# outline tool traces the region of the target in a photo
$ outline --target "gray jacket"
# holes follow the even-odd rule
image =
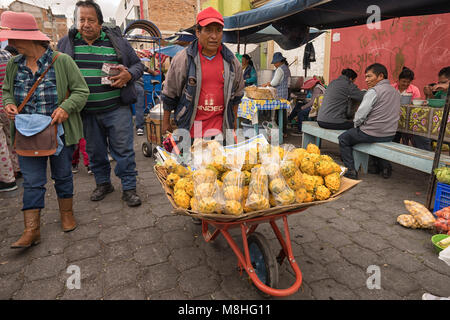
[[[198,102],[200,94],[202,74],[201,65],[198,49],[198,41],[194,40],[188,47],[176,54],[172,61],[166,77],[165,84],[162,93],[162,99],[164,110],[170,111],[174,110],[176,126],[180,129],[185,129],[190,130],[194,122],[197,112]],[[233,111],[233,107],[239,104],[244,94],[244,82],[242,70],[242,66],[232,52],[223,44],[221,53],[223,57],[224,65],[224,119],[222,129],[224,135],[227,129],[234,128],[235,115]]]
[[[378,82],[373,88],[369,89],[355,116],[355,127],[359,126],[361,130],[368,135],[378,137],[385,137],[394,136],[397,130],[399,118],[400,118],[400,93],[395,89],[391,85],[388,79]]]
[[[331,82],[325,92],[322,104],[318,112],[317,121],[331,123],[344,123],[348,121],[347,116],[347,108],[351,100],[362,101],[364,96],[365,92],[360,90],[347,76],[342,75]]]

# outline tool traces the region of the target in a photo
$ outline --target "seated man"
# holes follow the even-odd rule
[[[353,127],[352,116],[353,118],[352,110],[353,100],[355,101],[362,102],[365,92],[360,90],[354,83],[358,73],[351,69],[344,69],[339,77],[330,83],[324,95],[323,101],[318,113],[317,121],[320,127],[328,129],[339,130],[346,130]]]
[[[344,132],[338,137],[342,159],[348,170],[345,176],[352,179],[357,179],[358,175],[354,165],[353,152],[353,145],[360,143],[387,142],[392,141],[397,130],[400,113],[400,95],[398,91],[391,86],[388,77],[388,73],[386,67],[376,62],[365,69],[365,80],[369,89],[365,95],[355,115],[354,122],[354,127]],[[384,178],[390,178],[392,169],[390,163],[382,159],[377,159],[378,164]]]
[[[424,92],[426,99],[445,99],[448,91],[442,90],[438,87],[443,85],[445,85],[444,86],[450,82],[450,66],[448,66],[441,69],[438,74],[438,82],[434,87],[430,85],[425,86],[424,88]]]

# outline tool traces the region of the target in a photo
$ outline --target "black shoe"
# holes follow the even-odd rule
[[[97,185],[96,189],[93,192],[90,198],[91,201],[99,201],[105,198],[105,197],[108,193],[112,193],[114,190],[114,188],[112,184],[110,183],[105,183],[103,184]]]
[[[72,173],[75,174],[79,172],[78,165],[79,164],[73,164],[72,167]]]
[[[18,189],[17,185],[15,181],[10,183],[7,183],[0,181],[0,192],[4,192],[11,191]]]
[[[383,169],[382,174],[383,178],[387,179],[391,177],[392,173],[392,168],[388,167],[387,167]]]
[[[358,179],[358,172],[357,174],[356,170],[349,170],[343,175],[346,177],[350,179],[354,179],[354,180]]]
[[[127,190],[123,191],[122,200],[126,201],[128,206],[131,207],[135,207],[141,205],[141,201],[139,197],[136,193],[136,190],[134,189],[130,190]]]

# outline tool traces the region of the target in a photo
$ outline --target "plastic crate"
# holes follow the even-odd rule
[[[450,185],[444,183],[438,182],[437,183],[435,196],[435,200],[433,212],[435,212],[443,208],[450,206]]]

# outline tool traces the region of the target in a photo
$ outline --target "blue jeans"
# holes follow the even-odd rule
[[[298,132],[302,132],[302,123],[306,118],[307,120],[310,110],[311,112],[311,107],[304,109],[304,110],[300,108],[298,112]]]
[[[110,183],[111,166],[108,157],[108,145],[112,158],[116,160],[115,175],[121,179],[123,191],[136,189],[136,179],[137,173],[135,159],[135,153],[133,147],[133,138],[134,136],[131,107],[127,106],[122,106],[115,110],[94,114],[83,114],[84,135],[87,142],[87,151],[90,162],[90,167],[94,175],[97,184]]]
[[[359,143],[389,142],[393,140],[395,136],[381,137],[377,137],[368,135],[362,131],[358,128],[352,128],[347,130],[338,136],[339,143],[341,156],[344,164],[349,170],[355,170],[355,167],[353,155],[353,146]],[[381,171],[385,168],[391,168],[390,162],[384,159],[379,158],[371,156],[373,162],[375,162]]]
[[[76,146],[71,146],[64,146],[59,155],[57,156],[35,157],[30,157],[18,156],[20,168],[24,178],[23,185],[24,189],[23,200],[23,206],[22,210],[41,209],[45,207],[45,196],[46,190],[45,186],[47,182],[47,161],[50,160],[51,176],[55,183],[54,185],[58,198],[73,198],[73,177],[71,168],[72,160],[72,155]]]
[[[143,85],[136,82],[135,83],[135,87],[136,91],[137,101],[135,104],[135,123],[136,129],[144,129],[144,120],[145,100],[145,93]]]

